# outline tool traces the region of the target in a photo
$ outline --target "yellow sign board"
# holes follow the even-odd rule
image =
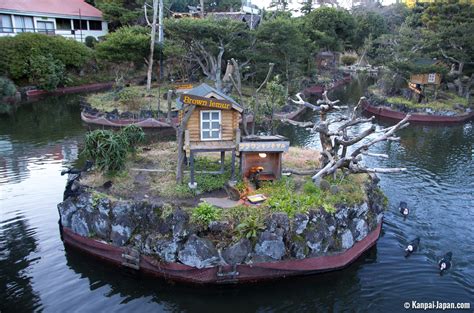
[[[175,85],[175,88],[178,90],[188,89],[192,89],[193,87],[193,85],[191,84],[177,84],[179,85]]]
[[[232,108],[232,104],[230,101],[217,99],[213,98],[207,98],[193,95],[183,94],[182,93],[180,100],[186,105],[194,105],[211,108],[218,109],[228,110]]]

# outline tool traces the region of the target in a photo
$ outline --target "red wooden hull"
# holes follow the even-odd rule
[[[84,122],[88,123],[102,126],[119,127],[124,127],[130,125],[135,125],[144,128],[165,128],[172,127],[170,123],[167,122],[165,118],[156,119],[154,118],[149,118],[127,119],[108,119],[103,116],[97,116],[81,112],[81,118]],[[177,118],[173,118],[173,122],[177,123]]]
[[[77,86],[60,88],[58,88],[52,91],[40,90],[30,90],[25,93],[29,97],[38,97],[48,95],[55,95],[70,94],[84,92],[96,91],[108,89],[112,87],[114,83],[111,82],[99,83]]]
[[[308,258],[300,260],[288,260],[273,262],[237,265],[235,269],[238,274],[230,274],[233,270],[232,266],[213,267],[200,269],[177,263],[162,263],[149,256],[141,256],[138,271],[147,275],[178,282],[196,284],[217,285],[228,284],[251,283],[285,278],[289,277],[309,275],[342,269],[354,261],[375,244],[380,235],[382,222],[362,240],[355,243],[353,247],[341,253],[325,256]],[[92,256],[117,266],[122,266],[124,248],[115,246],[89,238],[80,236],[72,232],[69,228],[63,227],[63,239],[65,244],[82,251]]]
[[[474,111],[465,114],[453,116],[449,116],[433,115],[416,113],[412,113],[409,119],[410,122],[431,123],[458,123],[466,121],[474,117]],[[370,105],[368,101],[363,101],[363,109],[367,112],[377,116],[397,120],[401,120],[406,117],[407,113],[396,111],[390,108],[382,106],[374,106]]]

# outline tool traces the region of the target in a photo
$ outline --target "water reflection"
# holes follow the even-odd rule
[[[28,270],[31,265],[39,259],[32,259],[30,255],[37,250],[37,242],[35,238],[35,230],[28,225],[24,215],[19,214],[15,217],[7,220],[0,221],[0,311],[10,312],[17,311],[34,311],[41,307],[40,296],[33,290],[32,283],[32,278]]]
[[[162,311],[173,312],[242,312],[293,311],[296,303],[303,301],[298,307],[298,312],[309,311],[313,312],[323,308],[336,311],[340,311],[348,307],[356,307],[358,301],[356,296],[361,288],[359,272],[377,261],[377,249],[374,247],[368,251],[357,261],[344,271],[290,279],[257,285],[235,286],[207,287],[176,285],[158,280],[141,277],[123,270],[117,276],[117,269],[95,260],[82,253],[70,248],[66,248],[67,265],[83,279],[87,279],[90,291],[102,294],[108,298],[121,297],[120,304],[127,304],[127,310],[142,311],[149,307],[151,302],[160,307]],[[85,304],[81,308],[88,311],[98,304],[93,302],[89,305]],[[113,311],[120,309],[112,304],[108,308]]]

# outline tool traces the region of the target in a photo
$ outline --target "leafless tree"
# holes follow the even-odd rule
[[[358,117],[358,111],[366,97],[361,97],[358,103],[350,113],[333,119],[328,119],[328,113],[341,110],[348,107],[336,105],[340,100],[330,101],[326,91],[323,95],[323,100],[319,100],[316,105],[307,102],[302,99],[300,94],[296,94],[297,100],[290,99],[295,103],[306,106],[320,113],[320,119],[319,123],[307,122],[301,122],[288,119],[283,119],[282,121],[293,125],[310,129],[311,131],[319,133],[319,136],[322,148],[321,159],[321,168],[314,172],[313,179],[315,181],[332,174],[335,175],[338,169],[344,169],[350,173],[384,173],[397,172],[407,170],[404,168],[369,168],[364,166],[361,161],[363,155],[388,158],[388,155],[370,153],[369,148],[378,142],[387,141],[396,141],[400,139],[393,134],[397,131],[408,126],[409,115],[395,125],[387,128],[377,130],[373,124],[363,131],[353,134],[349,131],[351,127],[361,124],[372,123],[375,117],[366,118]],[[368,139],[368,141],[349,152],[350,148],[364,139]],[[377,135],[374,137],[370,135]]]

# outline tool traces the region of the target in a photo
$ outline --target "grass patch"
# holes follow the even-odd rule
[[[113,90],[99,93],[91,94],[86,97],[86,102],[88,103],[94,108],[102,112],[110,112],[117,109],[119,113],[126,112],[138,112],[141,110],[151,110],[156,111],[158,107],[158,101],[160,101],[160,112],[165,113],[167,112],[167,101],[163,99],[163,94],[167,93],[169,86],[153,87],[151,89],[148,93],[145,86],[129,86],[131,87],[126,87],[119,91]]]
[[[206,202],[201,202],[198,206],[192,209],[191,220],[191,222],[198,223],[205,226],[209,225],[209,223],[217,220],[221,217],[222,213],[222,209],[216,207]]]
[[[403,105],[411,109],[424,109],[429,108],[435,111],[451,111],[456,110],[456,106],[460,106],[466,108],[469,106],[467,99],[458,96],[452,93],[443,93],[438,97],[444,99],[435,100],[424,103],[418,103],[415,101],[409,100],[404,97],[390,97],[386,98],[386,101],[391,104],[399,105]]]
[[[264,194],[269,198],[264,202],[264,206],[273,212],[286,212],[291,218],[297,213],[306,213],[311,209],[317,209],[322,208],[327,212],[332,213],[336,213],[336,207],[340,205],[352,206],[357,205],[367,200],[365,191],[364,184],[368,177],[366,174],[354,174],[347,176],[338,176],[334,179],[329,179],[330,184],[336,186],[340,191],[334,194],[327,190],[323,190],[316,186],[311,180],[307,180],[302,186],[297,187],[293,178],[288,178],[284,177],[280,181],[264,184],[264,186],[255,192]]]

